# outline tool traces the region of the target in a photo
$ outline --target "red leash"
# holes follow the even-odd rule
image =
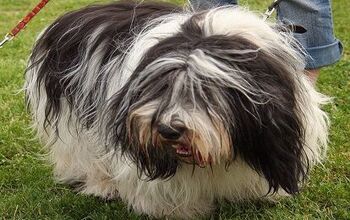
[[[10,32],[6,34],[4,38],[0,43],[0,48],[6,43],[14,38],[20,31],[24,29],[26,25],[30,22],[32,18],[36,16],[45,6],[49,1],[50,0],[41,0],[32,10],[32,11],[25,16]]]

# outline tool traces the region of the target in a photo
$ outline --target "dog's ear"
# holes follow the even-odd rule
[[[237,89],[230,89],[226,94],[232,116],[231,134],[233,146],[233,151],[255,170],[266,178],[269,184],[269,192],[275,192],[280,188],[291,194],[297,193],[299,189],[298,185],[303,180],[307,173],[308,169],[307,159],[304,150],[304,127],[302,123],[302,111],[299,107],[301,101],[297,98],[300,92],[297,75],[296,70],[290,67],[288,63],[283,61],[283,59],[277,60],[268,54],[264,54],[264,50],[259,52],[254,60],[240,63],[240,69],[248,73],[252,92],[251,98],[247,96]]]
[[[256,109],[240,96],[240,101],[236,107],[234,115],[234,124],[232,130],[232,134],[234,146],[234,151],[238,153],[240,157],[254,169],[265,177],[269,184],[269,191],[275,192],[281,187],[288,193],[293,194],[298,192],[298,183],[305,177],[307,170],[307,164],[304,163],[303,140],[303,131],[302,126],[296,114],[293,110],[293,106],[287,103],[282,105],[275,103],[261,105]],[[255,110],[259,114],[254,114]]]

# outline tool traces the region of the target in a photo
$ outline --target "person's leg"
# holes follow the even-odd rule
[[[232,4],[237,4],[238,2],[238,0],[189,0],[193,8],[198,9],[205,9],[212,8],[212,7],[225,5]]]
[[[335,63],[340,59],[342,51],[342,46],[339,40],[335,38],[333,30],[333,25],[331,8],[331,4],[330,0],[282,0],[277,9],[277,16],[280,21],[286,24],[290,24],[303,27],[306,31],[305,33],[295,33],[294,36],[306,50],[309,56],[307,59],[306,73],[313,82],[315,83],[319,74],[320,68]]]

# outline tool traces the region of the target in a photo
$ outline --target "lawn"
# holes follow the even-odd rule
[[[62,13],[96,2],[92,0],[58,0],[50,2],[47,6],[19,36],[0,50],[0,219],[147,219],[147,217],[139,217],[118,201],[106,202],[96,198],[77,194],[68,187],[56,184],[52,178],[51,168],[40,159],[41,147],[34,135],[29,128],[30,118],[25,108],[23,94],[20,90],[24,80],[23,75],[27,59],[36,36],[42,29]],[[310,180],[299,195],[293,198],[283,200],[275,204],[265,203],[243,203],[239,204],[221,203],[212,219],[350,219],[350,53],[346,49],[350,47],[350,19],[349,12],[350,0],[336,0],[333,4],[333,9],[336,35],[344,44],[345,50],[343,59],[337,64],[322,70],[317,86],[320,91],[334,98],[334,102],[324,108],[329,113],[332,125],[330,135],[330,143],[328,157],[323,166],[319,166],[313,170]],[[5,35],[16,23],[26,13],[36,4],[37,0],[1,0],[0,7],[0,36]],[[264,7],[271,1],[263,0],[241,0],[241,3],[259,11],[264,11]],[[181,4],[181,0],[173,1]]]

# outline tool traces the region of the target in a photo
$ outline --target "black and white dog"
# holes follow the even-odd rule
[[[221,7],[198,12],[163,3],[140,3],[125,1],[106,5],[92,6],[68,13],[58,19],[42,33],[35,46],[26,73],[26,95],[39,136],[46,144],[56,177],[60,182],[79,185],[81,192],[110,199],[118,196],[137,212],[159,217],[192,218],[210,213],[217,199],[226,199],[232,201],[263,198],[268,199],[297,193],[310,168],[321,160],[327,146],[328,121],[326,114],[319,108],[328,101],[326,97],[317,92],[304,74],[304,55],[289,33],[281,31],[277,25],[262,21],[257,15],[238,7]]]

